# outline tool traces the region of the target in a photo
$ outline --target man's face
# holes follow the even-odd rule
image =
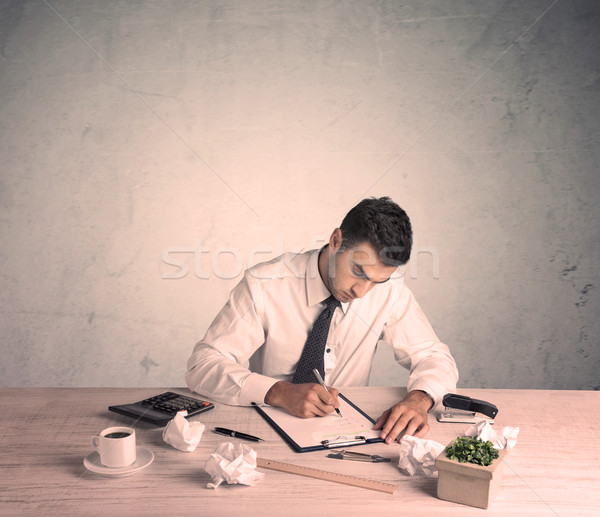
[[[333,236],[330,242],[330,254],[326,282],[329,289],[336,299],[345,303],[364,296],[375,286],[388,281],[397,268],[382,263],[370,243],[362,243],[348,249],[342,250],[341,245]]]

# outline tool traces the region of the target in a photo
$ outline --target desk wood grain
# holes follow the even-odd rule
[[[162,429],[140,422],[135,424],[139,445],[149,448],[156,455],[153,465],[129,477],[115,479],[102,477],[86,470],[82,460],[91,450],[90,439],[102,428],[113,425],[131,425],[133,420],[107,411],[108,405],[132,402],[154,395],[167,389],[69,388],[0,389],[2,416],[0,427],[0,514],[4,516],[163,515],[355,516],[378,515],[483,515],[481,510],[439,500],[436,496],[436,478],[410,478],[397,469],[398,445],[375,444],[363,447],[361,451],[394,457],[394,462],[373,464],[328,459],[325,451],[297,454],[286,445],[253,408],[233,407],[217,404],[215,409],[195,418],[208,426],[198,448],[192,453],[179,452],[162,441]],[[485,515],[572,516],[600,516],[600,392],[526,390],[460,390],[463,394],[493,402],[500,408],[496,426],[520,426],[519,442],[507,458],[502,490]],[[225,438],[210,431],[216,425],[238,429],[262,437],[266,441],[256,444],[245,441],[261,455],[270,459],[398,484],[398,492],[392,495],[270,471],[257,487],[221,486],[215,490],[206,488],[209,477],[203,469],[207,458]],[[405,390],[398,388],[344,388],[343,393],[374,417],[403,396]],[[445,444],[465,431],[467,424],[438,423],[432,413],[428,438]]]

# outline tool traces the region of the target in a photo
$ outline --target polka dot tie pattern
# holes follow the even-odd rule
[[[324,372],[324,353],[328,334],[332,318],[336,308],[341,306],[340,302],[332,296],[323,301],[326,306],[315,322],[306,342],[299,361],[293,378],[292,383],[297,384],[303,383],[316,382],[316,379],[312,369],[317,368],[323,379],[325,377]]]

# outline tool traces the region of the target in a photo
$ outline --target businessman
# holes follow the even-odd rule
[[[378,341],[383,341],[392,347],[396,361],[410,371],[406,397],[380,415],[374,427],[389,444],[403,433],[423,437],[429,429],[427,414],[446,393],[455,391],[458,374],[455,363],[446,345],[440,342],[404,280],[399,268],[409,260],[412,244],[412,228],[407,214],[388,197],[365,199],[349,211],[323,248],[299,254],[287,253],[275,259],[249,268],[189,358],[186,380],[190,389],[219,402],[235,405],[265,404],[284,408],[290,413],[302,418],[324,416],[339,407],[338,391],[332,387],[329,392],[317,383],[312,372],[317,367],[328,386],[338,387],[368,385],[371,365]]]

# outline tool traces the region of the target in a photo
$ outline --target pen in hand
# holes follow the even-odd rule
[[[314,368],[313,371],[318,382],[328,393],[329,391],[322,378],[318,370],[319,369]],[[335,408],[335,410],[339,417],[342,417],[341,413],[339,409],[340,408]]]

